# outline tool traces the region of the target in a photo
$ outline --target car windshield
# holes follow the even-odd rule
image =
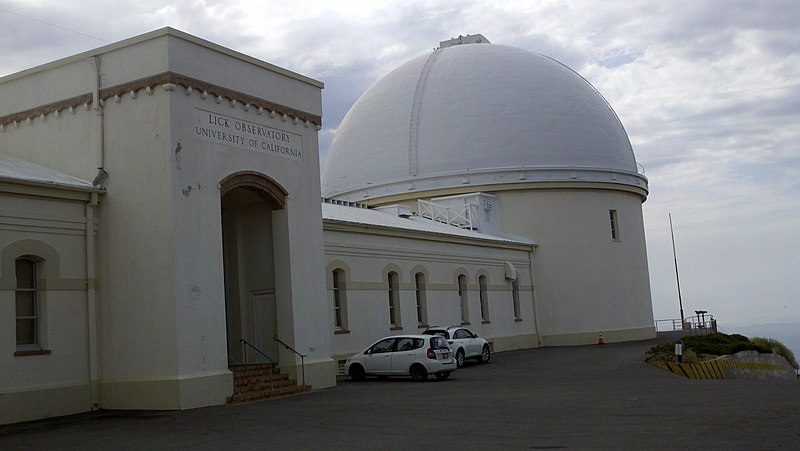
[[[437,336],[430,339],[431,347],[431,348],[436,349],[449,349],[449,346],[446,340],[440,337]]]
[[[447,330],[439,329],[428,329],[423,332],[424,335],[439,335],[445,338],[445,339],[449,339],[450,338],[450,334]]]

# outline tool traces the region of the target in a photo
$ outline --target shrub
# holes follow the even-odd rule
[[[783,344],[777,340],[769,338],[753,337],[750,341],[760,346],[770,349],[771,352],[782,356],[792,365],[795,370],[800,369],[800,367],[791,350],[790,350]]]
[[[733,354],[747,350],[753,350],[764,353],[772,353],[771,348],[752,343],[747,337],[737,334],[728,335],[721,333],[715,333],[707,335],[684,337],[682,341],[687,348],[691,348],[696,354],[724,355]]]
[[[683,357],[682,359],[683,363],[698,363],[699,361],[697,354],[692,350],[690,349],[686,349],[683,353]]]

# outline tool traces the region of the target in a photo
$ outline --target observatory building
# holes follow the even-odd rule
[[[378,81],[356,102],[338,128],[323,168],[322,196],[379,206],[402,205],[417,213],[433,206],[470,211],[477,230],[496,236],[529,240],[536,244],[531,279],[538,345],[570,345],[594,343],[602,331],[606,340],[634,340],[654,337],[654,333],[642,209],[648,193],[648,183],[637,163],[623,125],[605,99],[582,77],[554,59],[508,46],[492,44],[480,34],[443,41],[438,49],[407,62]]]
[[[226,403],[236,396],[232,365],[267,354],[290,378],[316,389],[334,386],[345,359],[385,335],[417,333],[432,325],[462,324],[489,341],[493,352],[531,347],[573,345],[654,337],[642,212],[649,188],[620,121],[603,97],[581,76],[548,57],[492,43],[480,34],[456,38],[390,72],[361,96],[338,128],[321,175],[317,133],[321,127],[323,83],[173,29],[166,28],[0,78],[0,424],[101,409],[185,409]]]

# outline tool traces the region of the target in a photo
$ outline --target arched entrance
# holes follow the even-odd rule
[[[243,352],[239,339],[243,338],[274,359],[278,360],[278,347],[272,337],[278,333],[277,296],[275,272],[276,263],[285,259],[276,249],[276,229],[283,230],[277,222],[285,219],[285,215],[279,213],[286,208],[287,191],[270,177],[256,172],[246,171],[230,175],[220,182],[221,194],[221,207],[228,355],[237,362],[243,362]],[[248,360],[255,356],[248,353]]]

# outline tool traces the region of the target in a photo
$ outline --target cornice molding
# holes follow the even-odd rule
[[[286,119],[292,119],[293,123],[302,122],[307,127],[313,124],[316,130],[320,130],[322,123],[321,116],[279,104],[254,96],[197,79],[172,72],[165,72],[156,75],[101,89],[100,94],[101,103],[111,99],[118,103],[125,94],[134,100],[142,89],[150,95],[153,89],[160,86],[166,91],[176,91],[180,85],[186,95],[198,94],[204,99],[211,95],[219,104],[226,100],[232,107],[240,106],[246,111],[254,108],[258,114],[268,113],[271,117],[278,115]],[[7,127],[18,127],[20,123],[28,123],[38,119],[46,122],[48,114],[54,114],[57,118],[65,109],[71,112],[76,108],[82,107],[87,110],[93,106],[93,93],[87,93],[0,117],[0,131],[4,131]]]

